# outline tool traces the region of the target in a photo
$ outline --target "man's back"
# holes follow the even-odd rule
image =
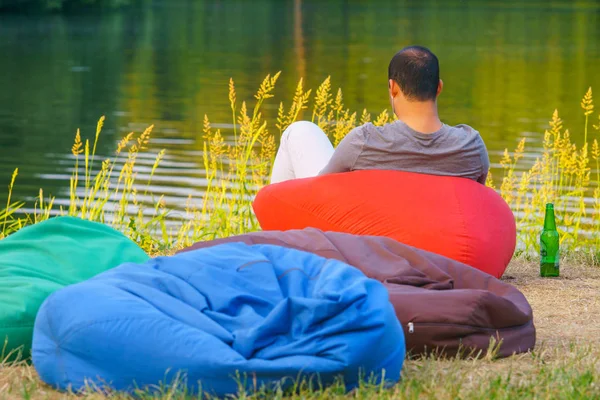
[[[291,124],[282,135],[280,148],[276,156],[271,179],[273,183],[296,178],[366,169],[395,170],[435,175],[463,177],[485,184],[489,167],[489,157],[484,143],[478,132],[467,125],[450,126],[442,122],[438,115],[437,100],[443,88],[437,57],[429,49],[419,46],[409,46],[396,53],[388,65],[388,93],[391,106],[397,120],[382,127],[377,127],[370,123],[354,128],[334,149],[324,132],[316,125],[306,121],[302,121]]]
[[[320,175],[330,173],[369,169],[396,170],[436,175],[455,176],[472,179],[484,184],[486,180],[489,167],[489,159],[485,145],[479,133],[468,125],[451,126],[444,124],[438,131],[426,134],[415,131],[402,121],[398,120],[380,128],[370,123],[355,128],[340,142],[328,164],[321,170]]]

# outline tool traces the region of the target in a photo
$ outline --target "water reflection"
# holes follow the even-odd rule
[[[120,136],[130,131],[142,132],[149,124],[155,124],[153,145],[139,163],[149,170],[159,149],[168,149],[150,190],[157,197],[165,193],[168,206],[182,209],[188,195],[201,196],[204,182],[201,132],[204,113],[227,135],[232,128],[227,96],[228,77],[235,78],[239,99],[250,99],[265,74],[283,70],[274,100],[267,104],[266,113],[275,113],[279,101],[289,102],[299,77],[304,77],[308,86],[314,88],[330,74],[334,88],[343,87],[345,103],[353,109],[378,113],[389,106],[386,94],[386,72],[388,60],[397,49],[412,43],[426,44],[439,55],[445,87],[439,106],[445,123],[467,123],[480,130],[489,148],[495,175],[504,147],[514,148],[521,136],[529,139],[523,166],[532,165],[541,145],[540,137],[553,111],[557,107],[575,140],[583,140],[583,118],[579,103],[588,86],[600,87],[600,5],[593,1],[511,2],[466,1],[408,1],[290,0],[154,1],[150,5],[122,12],[104,14],[32,16],[0,15],[0,182],[8,183],[14,167],[20,167],[15,197],[25,199],[35,196],[40,186],[63,201],[67,198],[72,159],[69,152],[77,127],[82,129],[83,138],[93,139],[96,122],[100,115],[108,116],[98,153],[110,156]],[[7,200],[2,191],[0,201]]]

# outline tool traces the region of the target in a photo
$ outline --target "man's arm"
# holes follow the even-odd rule
[[[327,165],[320,171],[318,175],[346,172],[352,171],[357,159],[362,151],[365,141],[363,130],[361,126],[355,128],[351,131],[340,141]]]
[[[488,173],[490,166],[489,156],[484,142],[482,138],[480,136],[480,153],[482,168],[482,173],[481,175],[477,181],[485,186],[488,174]]]

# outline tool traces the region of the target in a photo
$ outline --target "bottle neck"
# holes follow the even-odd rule
[[[552,208],[547,207],[546,210],[544,224],[544,230],[556,230],[556,225],[555,220],[554,209]]]

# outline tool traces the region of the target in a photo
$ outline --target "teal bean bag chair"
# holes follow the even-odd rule
[[[135,243],[121,233],[105,225],[70,217],[57,217],[26,227],[0,241],[0,356],[13,360],[19,356],[30,358],[34,322],[39,308],[46,298],[55,291],[65,287],[88,279],[100,273],[126,262],[142,263],[148,260],[149,256]]]

